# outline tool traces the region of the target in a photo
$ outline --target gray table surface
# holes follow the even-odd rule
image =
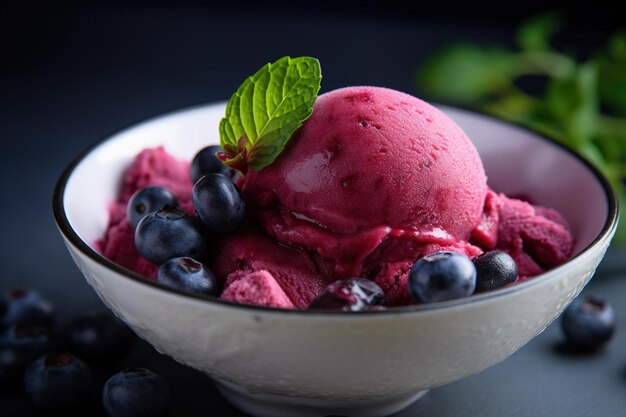
[[[22,41],[22,50],[14,50],[0,71],[0,138],[3,148],[0,166],[0,188],[7,199],[1,206],[0,290],[17,286],[38,288],[57,304],[60,324],[101,303],[72,262],[55,227],[51,211],[51,195],[56,180],[66,164],[88,146],[115,131],[152,116],[180,108],[228,98],[243,79],[262,64],[284,55],[313,55],[321,59],[324,73],[323,92],[342,86],[364,84],[386,86],[415,94],[414,71],[426,55],[442,46],[458,40],[511,44],[515,34],[511,19],[444,19],[435,14],[422,19],[418,14],[354,14],[348,6],[338,10],[266,9],[253,1],[254,8],[208,7],[196,2],[176,7],[167,2],[130,6],[120,2],[98,2],[55,11],[54,6],[30,14],[20,10],[16,18],[33,17],[35,24],[13,27],[14,42]],[[397,416],[573,417],[626,415],[626,302],[626,263],[622,261],[624,252],[612,251],[584,292],[606,297],[615,307],[619,321],[616,336],[605,350],[596,355],[582,356],[564,352],[558,322],[502,363],[479,374],[432,391]],[[144,366],[163,374],[173,390],[172,416],[243,416],[220,397],[208,378],[159,354],[144,342],[138,342],[132,353],[113,369],[99,371],[99,379],[127,366]],[[0,417],[41,415],[19,394],[0,393]],[[608,28],[587,26],[582,31],[571,31],[568,40],[588,49],[597,45]],[[105,415],[96,398],[87,415]],[[46,22],[34,34],[28,31],[41,22]]]

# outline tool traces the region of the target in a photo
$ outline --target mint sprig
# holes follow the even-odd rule
[[[259,170],[272,163],[281,152],[292,135],[312,113],[314,103],[320,88],[321,76],[321,68],[318,60],[310,57],[302,57],[292,58],[287,56],[264,66],[242,84],[228,101],[224,118],[219,122],[220,142],[223,152],[217,155],[229,166],[245,174],[248,169]]]
[[[517,49],[466,43],[449,46],[438,51],[423,63],[418,72],[418,87],[420,94],[434,100],[475,108],[499,117],[528,127],[549,136],[583,155],[601,170],[613,185],[621,204],[626,203],[626,31],[617,32],[609,41],[605,49],[594,51],[590,58],[582,61],[551,46],[553,36],[560,30],[561,20],[559,14],[545,14],[528,20],[518,29]],[[626,210],[620,210],[620,221],[614,244],[626,246]],[[525,91],[522,87],[523,77],[541,77],[545,82],[545,86],[537,91]]]

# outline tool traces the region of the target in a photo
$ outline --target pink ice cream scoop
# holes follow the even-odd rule
[[[467,242],[473,229],[480,223],[487,188],[485,172],[475,147],[463,131],[441,111],[417,98],[398,91],[376,87],[347,87],[321,95],[316,102],[312,116],[292,138],[284,152],[268,167],[247,174],[243,187],[246,203],[255,209],[266,232],[283,244],[311,251],[334,263],[334,273],[340,278],[361,274],[367,257],[393,241],[401,240],[413,261],[421,248],[432,243],[440,247],[452,246],[470,255],[475,251]]]
[[[117,201],[111,202],[109,224],[103,237],[95,243],[103,255],[117,263],[142,275],[151,278],[155,277],[158,266],[140,256],[135,246],[134,239],[134,230],[128,221],[126,215],[126,206],[133,193],[140,189],[150,186],[159,186],[169,189],[176,197],[182,209],[192,213],[193,207],[191,196],[192,183],[189,174],[189,162],[181,161],[171,155],[162,147],[151,149],[146,149],[139,153],[125,172],[123,178],[119,197]]]

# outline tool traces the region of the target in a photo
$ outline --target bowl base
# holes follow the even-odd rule
[[[320,417],[335,416],[358,417],[379,417],[388,416],[404,409],[419,399],[429,391],[427,390],[403,395],[360,400],[332,400],[309,398],[295,397],[263,393],[252,393],[235,384],[221,380],[215,380],[216,385],[224,398],[237,408],[246,413],[256,417]]]

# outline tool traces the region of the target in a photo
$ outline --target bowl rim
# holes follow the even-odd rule
[[[52,201],[54,219],[62,235],[77,249],[93,261],[125,278],[146,286],[198,301],[211,303],[224,307],[259,313],[272,313],[307,316],[325,316],[332,315],[344,317],[364,317],[414,314],[447,308],[463,306],[480,302],[523,290],[545,282],[591,251],[614,232],[617,227],[619,210],[618,200],[614,191],[606,177],[589,161],[568,147],[542,134],[520,124],[504,120],[476,110],[439,103],[430,103],[445,113],[447,109],[468,113],[473,117],[488,119],[493,123],[498,123],[523,130],[543,141],[559,148],[580,162],[594,177],[599,183],[607,200],[608,213],[604,226],[592,242],[564,263],[532,278],[517,284],[463,298],[427,304],[417,304],[405,306],[396,306],[381,310],[351,312],[331,310],[299,310],[238,303],[211,296],[188,292],[161,284],[124,267],[110,260],[99,253],[78,236],[71,225],[65,211],[64,196],[68,181],[77,167],[87,156],[110,140],[147,124],[188,112],[197,111],[226,104],[226,101],[216,101],[182,108],[156,115],[117,130],[92,144],[79,153],[63,170],[53,190]]]

